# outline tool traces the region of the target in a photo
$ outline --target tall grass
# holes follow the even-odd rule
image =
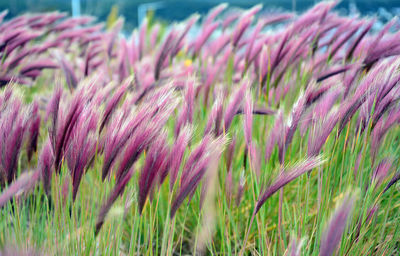
[[[303,14],[265,14],[260,5],[244,11],[230,10],[226,4],[216,6],[204,19],[195,14],[180,24],[164,25],[148,19],[128,39],[120,35],[123,18],[105,29],[88,17],[69,18],[63,13],[29,14],[3,21],[7,12],[1,13],[0,36],[1,71],[0,116],[0,249],[6,255],[266,255],[397,255],[400,251],[399,209],[400,201],[397,184],[399,177],[400,67],[400,38],[397,19],[377,29],[373,19],[341,17],[333,9],[336,2],[322,2]]]

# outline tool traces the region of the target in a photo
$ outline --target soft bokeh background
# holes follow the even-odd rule
[[[0,0],[0,10],[8,9],[9,13],[8,18],[27,12],[39,12],[59,10],[74,15],[85,14],[97,17],[99,21],[105,21],[113,7],[117,7],[118,14],[125,17],[125,21],[124,30],[129,31],[136,27],[147,10],[153,10],[156,17],[167,22],[181,20],[186,18],[192,13],[197,12],[204,15],[211,8],[220,3],[227,2],[232,7],[247,8],[262,3],[266,11],[277,12],[282,11],[295,10],[300,12],[310,7],[320,1],[314,0],[266,0],[262,1],[252,0],[231,0],[227,1],[205,0],[159,0],[161,1],[148,0],[64,0]],[[364,15],[377,16],[381,22],[385,22],[394,16],[400,14],[400,0],[342,0],[337,7],[343,14],[349,15],[355,15],[359,14]]]

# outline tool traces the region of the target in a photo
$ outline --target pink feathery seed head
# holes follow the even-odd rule
[[[73,193],[73,199],[75,199],[80,182],[82,176],[86,167],[87,167],[94,156],[96,148],[96,144],[97,140],[93,133],[94,132],[86,133],[82,132],[85,137],[81,135],[76,136],[76,135],[72,138],[65,153],[65,156],[72,179]]]
[[[169,102],[170,104],[164,109],[160,109],[154,118],[147,123],[141,125],[137,128],[135,133],[130,139],[127,143],[117,174],[117,181],[130,169],[133,164],[138,158],[141,153],[150,145],[153,140],[161,130],[167,120],[177,105],[177,104],[173,102]]]
[[[266,47],[268,46],[263,45],[261,51],[260,55],[259,53],[259,57],[258,61],[259,63],[258,65],[260,70],[259,71],[259,81],[261,84],[262,85],[266,82],[268,71],[269,73],[270,65],[270,61],[271,63],[270,56],[270,52],[269,48]]]
[[[75,200],[82,176],[83,176],[84,170],[94,156],[96,148],[97,139],[94,135],[95,131],[97,127],[98,116],[96,112],[91,108],[85,107],[77,121],[77,123],[72,132],[71,138],[65,151],[65,157],[67,161],[68,167],[71,173],[72,179],[73,195],[73,199]]]
[[[167,176],[169,175],[170,171],[169,164],[170,164],[169,160],[171,155],[172,149],[172,148],[166,140],[162,151],[162,155],[160,152],[160,158],[157,163],[158,163],[159,167],[158,176],[157,180],[159,185],[161,186],[164,182]],[[153,200],[154,194],[153,196],[154,190],[154,186],[150,191],[149,197],[151,202]]]
[[[222,69],[226,69],[227,68],[226,65],[228,63],[229,57],[230,59],[233,53],[233,47],[231,45],[227,45],[227,47],[225,47],[222,53],[222,55],[217,61],[216,66],[217,66]]]
[[[274,93],[275,94],[274,97],[275,102],[281,102],[279,101],[283,100],[284,96],[284,88],[283,86],[279,86],[275,88]]]
[[[211,63],[213,62],[209,58],[207,61],[207,65],[204,69],[203,67],[202,77],[205,77],[202,83],[202,87],[197,87],[196,93],[198,91],[200,94],[200,90],[203,90],[205,96],[204,105],[208,106],[211,91],[211,87],[212,85],[218,78],[220,67],[217,67]]]
[[[374,94],[367,96],[368,99],[360,106],[359,114],[357,120],[357,128],[361,128],[361,132],[363,132],[366,126],[367,126],[371,119],[371,114],[372,108],[374,104],[376,97]],[[374,114],[377,113],[375,108]],[[377,105],[379,106],[382,105],[378,103]],[[379,103],[383,103],[382,101]]]
[[[181,109],[175,122],[175,125],[174,134],[176,138],[179,134],[182,127],[187,123],[186,120],[187,116],[188,116],[187,112],[187,108],[181,108]]]
[[[303,92],[301,92],[298,99],[295,103],[292,111],[290,114],[288,121],[286,125],[287,126],[286,130],[285,139],[285,149],[287,149],[289,145],[292,141],[293,137],[298,125],[305,110],[306,104],[306,97],[305,97]]]
[[[400,180],[400,171],[397,171],[388,183],[385,188],[383,192],[383,193],[385,192],[392,186],[397,182]]]
[[[119,82],[123,82],[123,80],[129,76],[129,64],[127,56],[127,43],[125,39],[123,37],[120,42],[120,45],[118,53],[118,70]]]
[[[146,120],[150,124],[142,123],[135,124],[135,128],[131,130],[127,128],[121,131],[117,135],[117,141],[113,143],[117,143],[115,147],[111,149],[111,157],[110,161],[114,161],[119,151],[124,150],[124,152],[121,156],[121,160],[119,169],[121,169],[121,174],[128,170],[133,163],[139,156],[142,151],[148,146],[147,144],[149,140],[147,136],[151,136],[153,139],[155,135],[151,133],[150,122],[150,120]],[[104,166],[107,166],[108,161],[104,161]]]
[[[339,115],[341,120],[339,128],[339,134],[343,130],[345,126],[350,120],[354,115],[360,107],[368,98],[367,96],[372,92],[375,91],[378,85],[377,78],[382,78],[382,73],[385,73],[383,69],[386,65],[382,65],[376,67],[367,74],[356,88],[352,96],[347,98],[347,100],[342,103],[339,110]]]
[[[316,27],[313,26],[299,36],[296,40],[292,40],[288,41],[283,52],[281,60],[280,60],[283,72],[291,65],[297,65],[296,61],[304,59],[309,55],[309,45],[313,43],[316,40],[315,37],[318,32]]]
[[[171,53],[177,39],[177,33],[174,27],[173,27],[165,39],[161,46],[160,46],[155,59],[154,70],[154,79],[157,80],[160,78],[161,72],[165,64],[168,59],[168,57]]]
[[[163,172],[167,165],[168,149],[166,139],[167,141],[167,136],[165,132],[162,132],[155,140],[149,149],[146,158],[143,168],[141,171],[139,179],[139,190],[138,195],[139,213],[141,214],[147,198],[158,182],[159,180],[161,183]],[[152,197],[150,194],[150,198]]]
[[[20,153],[26,128],[26,122],[24,114],[20,113],[20,101],[14,101],[12,105],[13,105],[14,110],[9,110],[1,116],[0,136],[1,144],[2,157],[0,165],[0,172],[5,176],[7,184],[10,184],[15,177],[17,173],[18,160]]]
[[[233,22],[239,18],[242,13],[242,12],[237,10],[231,9],[233,10],[228,10],[226,16],[225,14],[225,18],[222,21],[222,28],[224,32]]]
[[[39,178],[39,171],[37,170],[35,171],[23,172],[16,181],[11,184],[7,189],[3,190],[1,195],[0,196],[0,209],[15,196],[23,191],[26,191],[38,182]],[[13,255],[15,254],[10,254]]]
[[[89,132],[96,132],[99,122],[99,113],[97,109],[91,106],[87,105],[84,110],[78,124],[76,128],[76,131],[79,131],[81,129],[86,129],[88,133]]]
[[[211,108],[211,113],[206,124],[206,126],[204,130],[204,135],[206,135],[212,132],[213,132],[213,126],[214,128],[214,135],[218,135],[222,133],[221,129],[221,125],[223,114],[223,99],[222,95],[219,94],[216,98],[213,105],[212,110]]]
[[[306,111],[302,119],[299,124],[299,130],[301,137],[305,136],[306,133],[311,125],[314,124],[315,120],[314,110],[316,110],[316,108],[309,107]]]
[[[26,30],[21,28],[17,29],[14,29],[10,31],[9,30],[7,34],[3,34],[0,38],[0,43],[1,41],[0,48],[0,52],[4,52],[2,51],[5,50],[9,43],[16,39],[17,38],[23,33],[27,31]]]
[[[228,148],[226,152],[226,158],[227,172],[231,172],[232,164],[234,157],[235,150],[237,138],[236,135],[234,135],[228,146]]]
[[[308,156],[315,156],[319,154],[328,137],[331,133],[338,122],[339,118],[337,113],[336,112],[332,112],[329,116],[314,125],[314,126],[308,141]]]
[[[350,64],[329,69],[321,73],[316,79],[316,80],[318,83],[323,81],[329,78],[334,76],[345,72],[351,69],[359,69],[360,65],[357,63],[353,63],[355,64]]]
[[[274,50],[271,54],[270,74],[273,74],[275,70],[281,62],[282,60],[288,52],[289,46],[287,46],[290,40],[290,38],[292,35],[290,30],[286,30],[281,38],[279,43],[275,51]],[[263,78],[264,83],[265,82],[265,78]]]
[[[41,75],[41,71],[39,70],[32,70],[30,71],[29,71],[25,73],[24,72],[24,77],[28,78],[32,78],[30,79],[34,80],[39,76]]]
[[[192,122],[193,124],[194,105],[195,97],[195,78],[193,77],[189,79],[188,79],[186,83],[186,87],[185,100],[187,108],[187,122],[191,124]]]
[[[207,158],[207,156],[203,156],[192,169],[192,175],[189,176],[185,182],[182,182],[177,195],[171,206],[170,217],[173,218],[176,212],[187,196],[189,198],[189,202],[191,201],[197,188],[204,176],[207,169],[207,167],[211,157],[209,154]]]
[[[21,79],[14,79],[16,78],[9,75],[0,75],[0,88],[6,86],[8,84],[12,84],[10,83],[15,82],[19,83],[24,84],[24,82],[18,81]]]
[[[395,88],[387,94],[384,98],[379,101],[375,107],[374,114],[373,112],[372,118],[373,122],[373,126],[383,117],[385,113],[390,111],[391,109],[395,107],[396,103],[396,99],[398,99],[400,95],[400,88]],[[367,113],[370,114],[371,112]]]
[[[133,81],[133,77],[131,76],[127,78],[119,88],[117,88],[113,95],[107,103],[104,112],[102,120],[100,125],[99,132],[101,132],[112,116],[117,107],[117,106],[122,99],[126,92],[129,86],[131,86],[131,85]]]
[[[395,86],[397,86],[400,80],[400,76],[397,71],[399,67],[399,61],[395,61],[391,66],[390,69],[386,70],[386,75],[384,75],[384,80],[378,82],[383,82],[383,86],[379,86],[375,88],[378,90],[377,100],[379,104],[386,96],[390,95],[390,93],[394,93],[399,89]]]
[[[42,14],[44,15],[38,14],[40,15],[33,15],[28,18],[27,22],[29,27],[33,29],[42,29],[48,26],[52,25],[52,23],[54,23],[55,19],[51,19],[47,18],[50,16],[47,14]]]
[[[321,157],[317,156],[318,157],[310,157],[303,161],[298,163],[292,167],[286,170],[281,171],[279,175],[276,179],[268,188],[261,192],[256,205],[253,215],[256,215],[266,200],[283,187],[304,173],[309,172],[313,169],[317,167],[323,165],[324,161]]]
[[[187,197],[188,197],[188,202],[189,204],[193,197],[196,190],[196,187],[200,184],[199,177],[203,178],[203,182],[201,187],[200,196],[200,208],[201,210],[204,200],[204,196],[207,189],[208,183],[210,182],[209,177],[206,172],[210,164],[211,159],[212,161],[217,156],[209,155],[204,155],[199,161],[197,165],[192,169],[193,174],[195,175],[191,175],[188,179],[188,182],[181,185],[186,188],[183,190],[185,193],[189,193]],[[196,186],[194,186],[189,186],[194,177],[195,181],[195,182]]]
[[[74,19],[72,18],[67,18],[60,22],[56,25],[51,28],[50,28],[49,32],[61,32],[68,29],[72,29],[77,25]]]
[[[248,148],[250,148],[252,141],[252,136],[253,116],[253,100],[251,96],[251,92],[249,91],[247,91],[245,95],[244,104],[244,134],[246,142]]]
[[[25,45],[32,40],[33,40],[42,35],[42,32],[28,32],[21,34],[21,35],[10,42],[7,46],[6,51],[4,56],[6,57],[10,55],[15,49],[20,48],[24,48]]]
[[[184,41],[186,37],[190,30],[200,17],[200,15],[196,14],[195,14],[188,18],[188,20],[183,24],[185,24],[184,27],[181,32],[177,38],[175,45],[172,50],[171,54],[171,58],[172,57],[176,56],[186,43]]]
[[[183,169],[181,177],[181,184],[184,184],[189,178],[191,174],[191,171],[199,160],[207,153],[207,150],[208,146],[212,140],[212,136],[210,135],[206,135],[202,140],[196,147],[196,148],[191,151],[191,153],[188,157],[184,166]]]
[[[249,82],[246,78],[241,86],[234,92],[227,106],[224,116],[224,131],[227,132],[232,122],[234,117],[239,109],[241,105],[243,100],[243,96],[248,88],[249,86]]]
[[[391,28],[396,24],[398,20],[397,16],[396,16],[391,20],[382,28],[369,45],[369,46],[366,52],[367,58],[369,57],[371,53],[375,50],[382,38],[387,34],[390,29]]]
[[[316,5],[298,18],[293,24],[292,26],[292,30],[298,33],[308,28],[313,24],[315,23],[319,23],[324,20],[324,18],[330,9],[333,8],[336,3],[324,1]]]
[[[51,23],[55,22],[61,19],[63,19],[64,20],[58,22],[57,25],[59,24],[63,24],[66,21],[70,19],[74,19],[72,18],[66,17],[67,15],[68,14],[64,12],[60,13],[59,11],[53,11],[55,12],[50,12],[46,14],[42,14],[44,15],[39,18],[46,18]],[[32,18],[32,20],[36,20],[37,19],[34,15]],[[53,26],[53,27],[54,28],[56,25]],[[66,18],[64,19],[62,18]]]
[[[227,3],[223,3],[221,4],[220,4],[211,9],[208,14],[204,21],[203,26],[207,26],[214,22],[216,17],[224,11],[228,6],[228,4]]]
[[[107,129],[106,133],[104,137],[104,143],[102,146],[102,150],[104,153],[104,157],[102,169],[102,181],[108,176],[109,172],[113,165],[117,156],[122,149],[126,140],[120,140],[126,138],[123,135],[122,129],[123,121],[123,113],[118,114],[113,120],[115,125],[112,129]]]
[[[13,99],[14,94],[13,85],[8,85],[5,89],[0,97],[2,105],[9,104],[7,103],[11,100],[9,99]]]
[[[336,0],[332,1],[326,1],[326,3],[321,5],[319,8],[317,3],[318,10],[320,14],[320,18],[319,23],[321,25],[325,23],[328,23],[329,21],[330,16],[335,14],[330,13],[330,12],[338,3],[338,1]]]
[[[346,30],[342,32],[344,32],[343,36],[339,37],[333,45],[331,46],[330,51],[329,53],[331,57],[334,57],[345,44],[347,42],[353,37],[362,25],[362,23],[358,23],[354,25],[350,25],[349,24],[350,28],[345,28]]]
[[[337,99],[338,99],[341,93],[341,89],[342,88],[334,87],[326,93],[325,94],[317,104],[313,112],[316,118],[318,119],[323,118],[329,113]]]
[[[345,59],[349,61],[352,57],[357,47],[358,46],[359,46],[363,39],[371,29],[375,22],[375,19],[372,19],[372,20],[368,22],[364,28],[363,28],[359,34],[355,39],[347,50],[345,55]]]
[[[219,27],[220,23],[218,22],[214,22],[206,26],[203,26],[202,31],[199,35],[194,42],[194,53],[193,51],[194,56],[198,56],[202,47],[203,47],[206,42],[210,37],[213,32]]]
[[[6,69],[8,71],[12,70],[20,65],[23,59],[24,60],[29,55],[37,53],[37,50],[32,47],[32,48],[27,49],[23,49],[16,54],[10,58],[10,60],[4,63],[4,69]]]
[[[201,155],[198,161],[193,162],[189,165],[189,169],[184,168],[181,179],[181,185],[177,194],[172,204],[170,213],[170,217],[173,218],[176,212],[187,196],[189,199],[189,203],[193,196],[198,186],[206,173],[208,168],[210,164],[215,163],[215,161],[219,159],[223,149],[225,145],[226,139],[225,137],[219,137],[215,139],[208,138],[205,153]],[[199,146],[202,147],[202,144],[204,144],[204,139]],[[186,172],[187,176],[183,176]],[[187,162],[189,162],[189,158]]]
[[[178,174],[183,158],[184,153],[186,148],[189,144],[193,133],[193,129],[189,126],[185,126],[180,132],[174,143],[173,147],[172,147],[168,162],[169,163],[170,175],[170,190],[172,191],[173,188],[175,184]]]
[[[25,27],[28,19],[27,15],[20,15],[20,16],[12,18],[12,19],[6,22],[3,22],[0,27],[0,31],[2,32],[6,32],[23,27]]]
[[[368,70],[382,59],[388,58],[392,56],[396,56],[400,54],[400,46],[398,38],[400,36],[397,34],[393,34],[395,35],[388,36],[383,39],[365,59],[364,62],[364,66],[366,71],[369,71]]]
[[[80,17],[74,17],[66,19],[56,25],[52,28],[51,27],[50,31],[59,32],[69,29],[73,29],[73,28],[78,26],[79,25],[85,25],[88,23],[92,22],[94,19],[93,17],[86,16],[82,16]]]
[[[254,63],[254,69],[257,75],[258,74],[260,77],[260,63],[261,63],[260,59],[260,55],[262,51],[262,49],[266,47],[269,43],[269,36],[264,36],[255,41],[254,47],[253,47],[249,57],[248,65],[250,66],[251,63]],[[267,58],[263,59],[266,60]]]
[[[103,27],[102,23],[98,25],[89,27],[85,27],[71,30],[67,30],[60,33],[55,40],[57,42],[61,42],[70,41],[74,42],[75,41],[79,41],[88,34],[97,32],[103,28]],[[106,39],[110,39],[108,34],[104,34],[104,38]]]
[[[388,115],[386,119],[380,119],[377,123],[372,131],[371,136],[371,156],[373,162],[378,152],[381,144],[386,134],[395,124],[399,122],[400,118],[400,109],[396,108],[391,111]]]
[[[245,61],[245,57],[244,53],[239,53],[239,52],[234,55],[233,68],[236,72],[233,74],[233,78],[232,80],[237,83],[241,81],[240,80],[244,77],[241,75],[244,71]]]
[[[209,51],[210,56],[208,57],[214,57],[220,55],[223,51],[225,49],[229,46],[229,43],[231,39],[231,36],[228,34],[223,34],[217,38],[209,44],[207,48]],[[224,63],[222,60],[221,63]]]
[[[320,243],[320,256],[328,256],[333,255],[336,249],[339,245],[346,227],[347,222],[349,217],[351,216],[351,212],[354,206],[355,200],[354,196],[347,195],[340,206],[336,209],[335,213],[331,218],[327,227],[322,235]]]
[[[77,89],[76,88],[78,84],[78,79],[73,68],[68,62],[65,58],[60,52],[53,52],[53,55],[57,60],[58,61],[60,66],[63,71],[65,76],[66,82],[71,91],[75,89]]]
[[[273,17],[261,19],[258,21],[248,42],[245,54],[245,58],[248,64],[249,65],[254,58],[252,56],[254,45],[261,31],[264,27],[268,25],[286,20],[292,17],[292,15],[290,14],[284,14],[280,15],[277,15]],[[261,49],[261,48],[257,46],[256,49]]]
[[[251,24],[254,16],[255,15],[262,9],[262,5],[260,4],[259,4],[248,10],[243,13],[239,19],[233,33],[232,38],[232,44],[234,48],[236,48],[238,44],[244,33]]]
[[[58,65],[55,63],[50,59],[43,59],[35,61],[34,61],[22,67],[19,72],[23,75],[24,74],[34,70],[51,69],[58,68]]]
[[[98,55],[104,51],[103,47],[100,47],[100,46],[96,44],[91,44],[93,45],[90,45],[86,52],[82,69],[85,77],[89,75],[91,70],[94,67],[93,62]]]
[[[260,151],[254,142],[248,147],[248,153],[250,158],[251,168],[257,175],[259,177],[261,173],[261,162]]]
[[[31,107],[30,116],[29,126],[28,130],[29,132],[29,136],[27,150],[28,161],[30,161],[32,157],[33,153],[37,151],[37,145],[39,134],[40,129],[41,117],[39,113],[39,105],[37,101],[34,101],[34,102]]]
[[[379,186],[388,175],[393,163],[391,159],[386,158],[382,160],[375,169],[372,175],[372,179],[374,183],[375,182],[377,187]]]
[[[88,63],[87,68],[85,65],[85,73],[86,75],[91,74],[91,71],[97,70],[101,70],[101,71],[98,75],[98,77],[99,81],[103,81],[104,83],[104,84],[110,81],[110,76],[107,76],[105,73],[107,72],[107,68],[105,64],[106,64],[105,59],[99,56],[97,56],[91,60],[90,61],[90,66]]]
[[[49,139],[47,141],[42,148],[42,150],[39,157],[38,164],[38,169],[40,172],[40,176],[43,182],[44,190],[46,194],[50,194],[50,190],[51,184],[50,185],[53,170],[54,156],[51,143]]]
[[[58,119],[60,120],[59,125],[57,124],[55,131],[55,137],[53,142],[55,146],[53,150],[55,154],[55,167],[57,171],[60,171],[62,160],[64,156],[64,152],[65,152],[68,146],[70,141],[71,135],[78,122],[80,116],[84,108],[85,101],[84,96],[80,91],[76,91],[66,108],[66,114]]]

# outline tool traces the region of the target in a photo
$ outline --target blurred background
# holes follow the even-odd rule
[[[6,18],[10,18],[23,13],[53,11],[57,10],[68,13],[73,16],[86,15],[97,17],[98,21],[106,21],[113,9],[113,15],[123,16],[125,20],[124,28],[126,32],[130,31],[136,27],[148,12],[152,12],[156,19],[167,22],[183,20],[193,13],[205,14],[211,8],[221,3],[227,2],[231,7],[248,8],[257,4],[262,3],[266,11],[275,12],[290,11],[294,10],[300,12],[309,8],[319,1],[315,0],[266,0],[262,1],[252,0],[231,0],[227,1],[207,0],[162,0],[158,1],[144,0],[0,0],[0,11],[8,9],[9,13]],[[340,12],[345,15],[363,15],[376,16],[379,21],[386,22],[394,16],[400,14],[400,0],[342,0],[336,8]]]

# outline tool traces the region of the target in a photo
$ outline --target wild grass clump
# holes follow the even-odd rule
[[[0,54],[1,58],[0,95],[0,244],[2,256],[29,253],[48,255],[183,255],[192,254],[245,255],[394,255],[400,251],[399,209],[400,200],[397,183],[400,178],[399,164],[400,80],[400,37],[397,18],[380,28],[376,27],[374,18],[342,17],[333,10],[336,2],[323,2],[301,15],[290,13],[273,14],[264,12],[261,5],[242,11],[231,9],[225,4],[217,6],[204,17],[195,14],[183,22],[166,26],[147,18],[129,38],[122,36],[123,18],[119,19],[105,28],[89,17],[70,18],[62,13],[28,14],[6,20],[6,11],[0,14]]]

